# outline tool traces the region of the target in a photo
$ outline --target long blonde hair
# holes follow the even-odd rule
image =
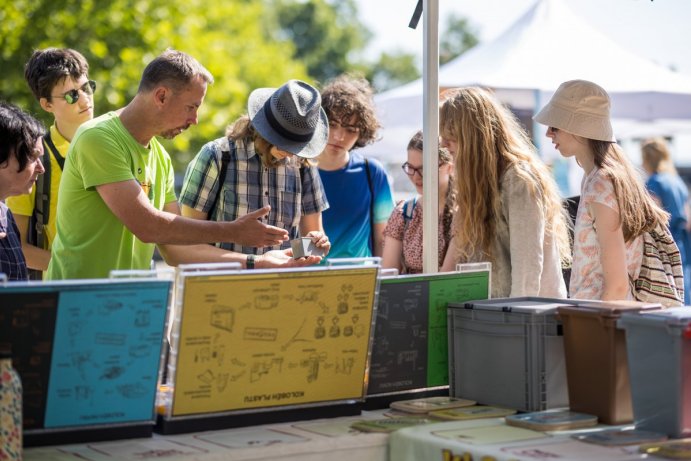
[[[458,147],[455,159],[458,214],[455,219],[456,227],[454,236],[461,261],[469,261],[479,256],[494,262],[493,245],[496,234],[496,222],[501,213],[500,189],[502,177],[508,169],[512,169],[528,186],[532,196],[539,204],[542,211],[546,230],[557,243],[562,264],[567,267],[571,260],[568,220],[555,182],[547,168],[538,158],[535,150],[527,135],[511,112],[486,91],[479,88],[470,87],[451,90],[447,92],[440,110],[440,132],[443,137],[455,141]]]
[[[667,144],[663,138],[651,138],[642,142],[641,149],[642,158],[644,167],[649,171],[653,173],[663,173],[678,174],[676,169],[674,166]]]
[[[666,226],[670,216],[658,205],[646,190],[639,173],[632,164],[621,148],[615,143],[594,140],[586,138],[590,149],[594,156],[594,163],[612,181],[619,208],[620,220],[625,241],[628,242],[645,232],[653,230],[658,224]]]

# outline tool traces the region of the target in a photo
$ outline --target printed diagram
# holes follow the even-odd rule
[[[312,354],[306,359],[301,362],[301,366],[307,369],[307,381],[311,383],[317,380],[319,373],[320,363],[326,360],[326,353],[322,353],[320,354]]]
[[[235,310],[231,307],[220,305],[216,305],[211,310],[211,315],[210,322],[211,326],[227,331],[232,333],[235,319]]]
[[[113,380],[118,378],[125,373],[125,367],[114,365],[116,366],[111,366],[105,369],[101,375],[99,379],[104,380]]]
[[[319,292],[315,291],[303,291],[295,300],[301,304],[304,304],[309,302],[313,302],[316,303],[319,299]]]
[[[322,368],[326,371],[332,371],[336,374],[351,375],[355,364],[355,359],[352,357],[344,357],[338,358],[332,361],[328,361],[328,356],[326,352],[322,352],[318,354],[312,354],[300,363],[300,366],[307,369],[307,381],[311,383],[318,380],[320,368]]]
[[[90,353],[86,352],[73,352],[70,357],[71,359],[70,361],[72,366],[77,369],[82,381],[87,381],[87,376],[86,371],[87,365],[90,361]]]
[[[80,401],[90,401],[94,395],[94,390],[92,387],[83,385],[78,385],[74,387],[75,395],[75,400]]]
[[[229,274],[228,279],[201,280],[186,286],[185,303],[182,314],[177,365],[175,375],[175,400],[173,404],[175,416],[204,409],[229,409],[281,405],[333,394],[356,395],[362,391],[363,374],[366,365],[368,341],[372,326],[372,303],[376,281],[376,271],[357,271],[356,276],[348,276],[339,270],[284,275],[270,274],[264,278],[259,274],[243,277]]]
[[[99,314],[102,316],[112,315],[123,308],[123,303],[119,301],[115,300],[108,300],[104,303],[100,305]]]
[[[337,313],[342,315],[347,313],[349,308],[348,301],[350,293],[353,289],[353,284],[345,284],[341,286],[341,293],[337,297],[338,302],[337,307]]]
[[[276,308],[278,305],[279,298],[278,294],[260,294],[255,297],[255,308],[261,310],[267,310]]]
[[[161,330],[155,326],[157,314],[163,315],[154,309],[158,304],[152,306],[141,300],[122,300],[109,293],[99,295],[89,301],[79,299],[60,307],[68,314],[64,321],[63,339],[54,346],[61,349],[60,376],[58,398],[92,402],[104,396],[117,394],[128,399],[139,399],[151,394],[151,388],[132,380],[133,370],[138,370],[143,363],[158,359],[161,348]],[[86,343],[85,334],[89,339]]]
[[[143,310],[141,309],[136,311],[135,316],[134,324],[136,327],[143,328],[149,327],[151,322],[150,313],[148,310]]]
[[[298,338],[298,337],[306,323],[307,319],[305,318],[304,318],[302,323],[299,328],[293,336],[291,337],[289,341],[281,346],[281,350],[284,351],[288,349],[293,343],[300,342],[309,342],[310,340],[302,338]]]
[[[204,363],[212,361],[215,361],[220,368],[224,365],[225,357],[225,344],[223,343],[221,335],[218,332],[214,337],[211,345],[197,348],[194,352],[194,363]]]
[[[272,372],[280,374],[281,373],[284,359],[281,357],[277,357],[266,361],[259,361],[254,363],[251,368],[250,373],[250,382],[254,383],[258,381],[265,376]]]
[[[147,396],[149,393],[149,389],[148,389],[140,383],[128,383],[128,384],[117,385],[117,391],[124,397],[130,399],[138,399]]]

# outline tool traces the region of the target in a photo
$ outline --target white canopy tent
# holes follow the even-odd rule
[[[626,119],[621,126],[628,132],[632,132],[632,121],[643,122],[657,121],[658,128],[669,127],[673,130],[688,129],[688,124],[663,124],[666,119],[691,119],[691,79],[638,56],[622,47],[586,23],[568,8],[562,0],[538,0],[535,5],[495,40],[478,46],[439,69],[438,81],[440,89],[473,85],[477,85],[492,89],[502,101],[517,109],[534,110],[544,105],[561,82],[574,79],[592,80],[604,87],[613,98],[612,115],[618,119]],[[366,148],[365,153],[382,159],[397,162],[404,157],[406,144],[411,135],[423,126],[423,80],[418,80],[375,96],[381,121],[384,127],[382,141]]]

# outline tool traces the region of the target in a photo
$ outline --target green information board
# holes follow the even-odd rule
[[[447,303],[489,298],[490,290],[490,270],[487,264],[484,269],[461,272],[384,277],[380,278],[380,290],[371,359],[368,395],[376,395],[448,385]]]

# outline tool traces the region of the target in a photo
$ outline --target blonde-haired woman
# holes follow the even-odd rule
[[[644,141],[641,145],[642,165],[648,176],[646,183],[646,188],[658,201],[664,210],[670,213],[669,228],[673,238],[680,251],[684,272],[685,305],[689,305],[691,301],[691,271],[689,265],[690,261],[691,243],[688,227],[688,212],[687,208],[688,188],[677,172],[674,166],[668,146],[665,140],[661,138],[653,138]]]
[[[555,182],[545,165],[540,161],[527,135],[511,112],[489,93],[481,88],[457,88],[447,92],[440,110],[440,133],[443,146],[453,153],[456,173],[457,211],[454,221],[454,233],[442,270],[452,270],[457,263],[487,261],[492,263],[492,297],[529,296],[566,297],[566,289],[561,268],[571,260],[567,219]]]
[[[537,122],[548,126],[546,134],[563,157],[574,157],[585,173],[581,187],[581,195],[574,232],[574,256],[569,290],[572,298],[603,300],[633,300],[635,296],[629,284],[639,276],[643,254],[643,232],[654,230],[659,225],[665,226],[669,215],[657,205],[645,189],[639,174],[616,142],[610,122],[610,98],[604,89],[590,81],[574,80],[562,83],[546,106],[534,117]]]

